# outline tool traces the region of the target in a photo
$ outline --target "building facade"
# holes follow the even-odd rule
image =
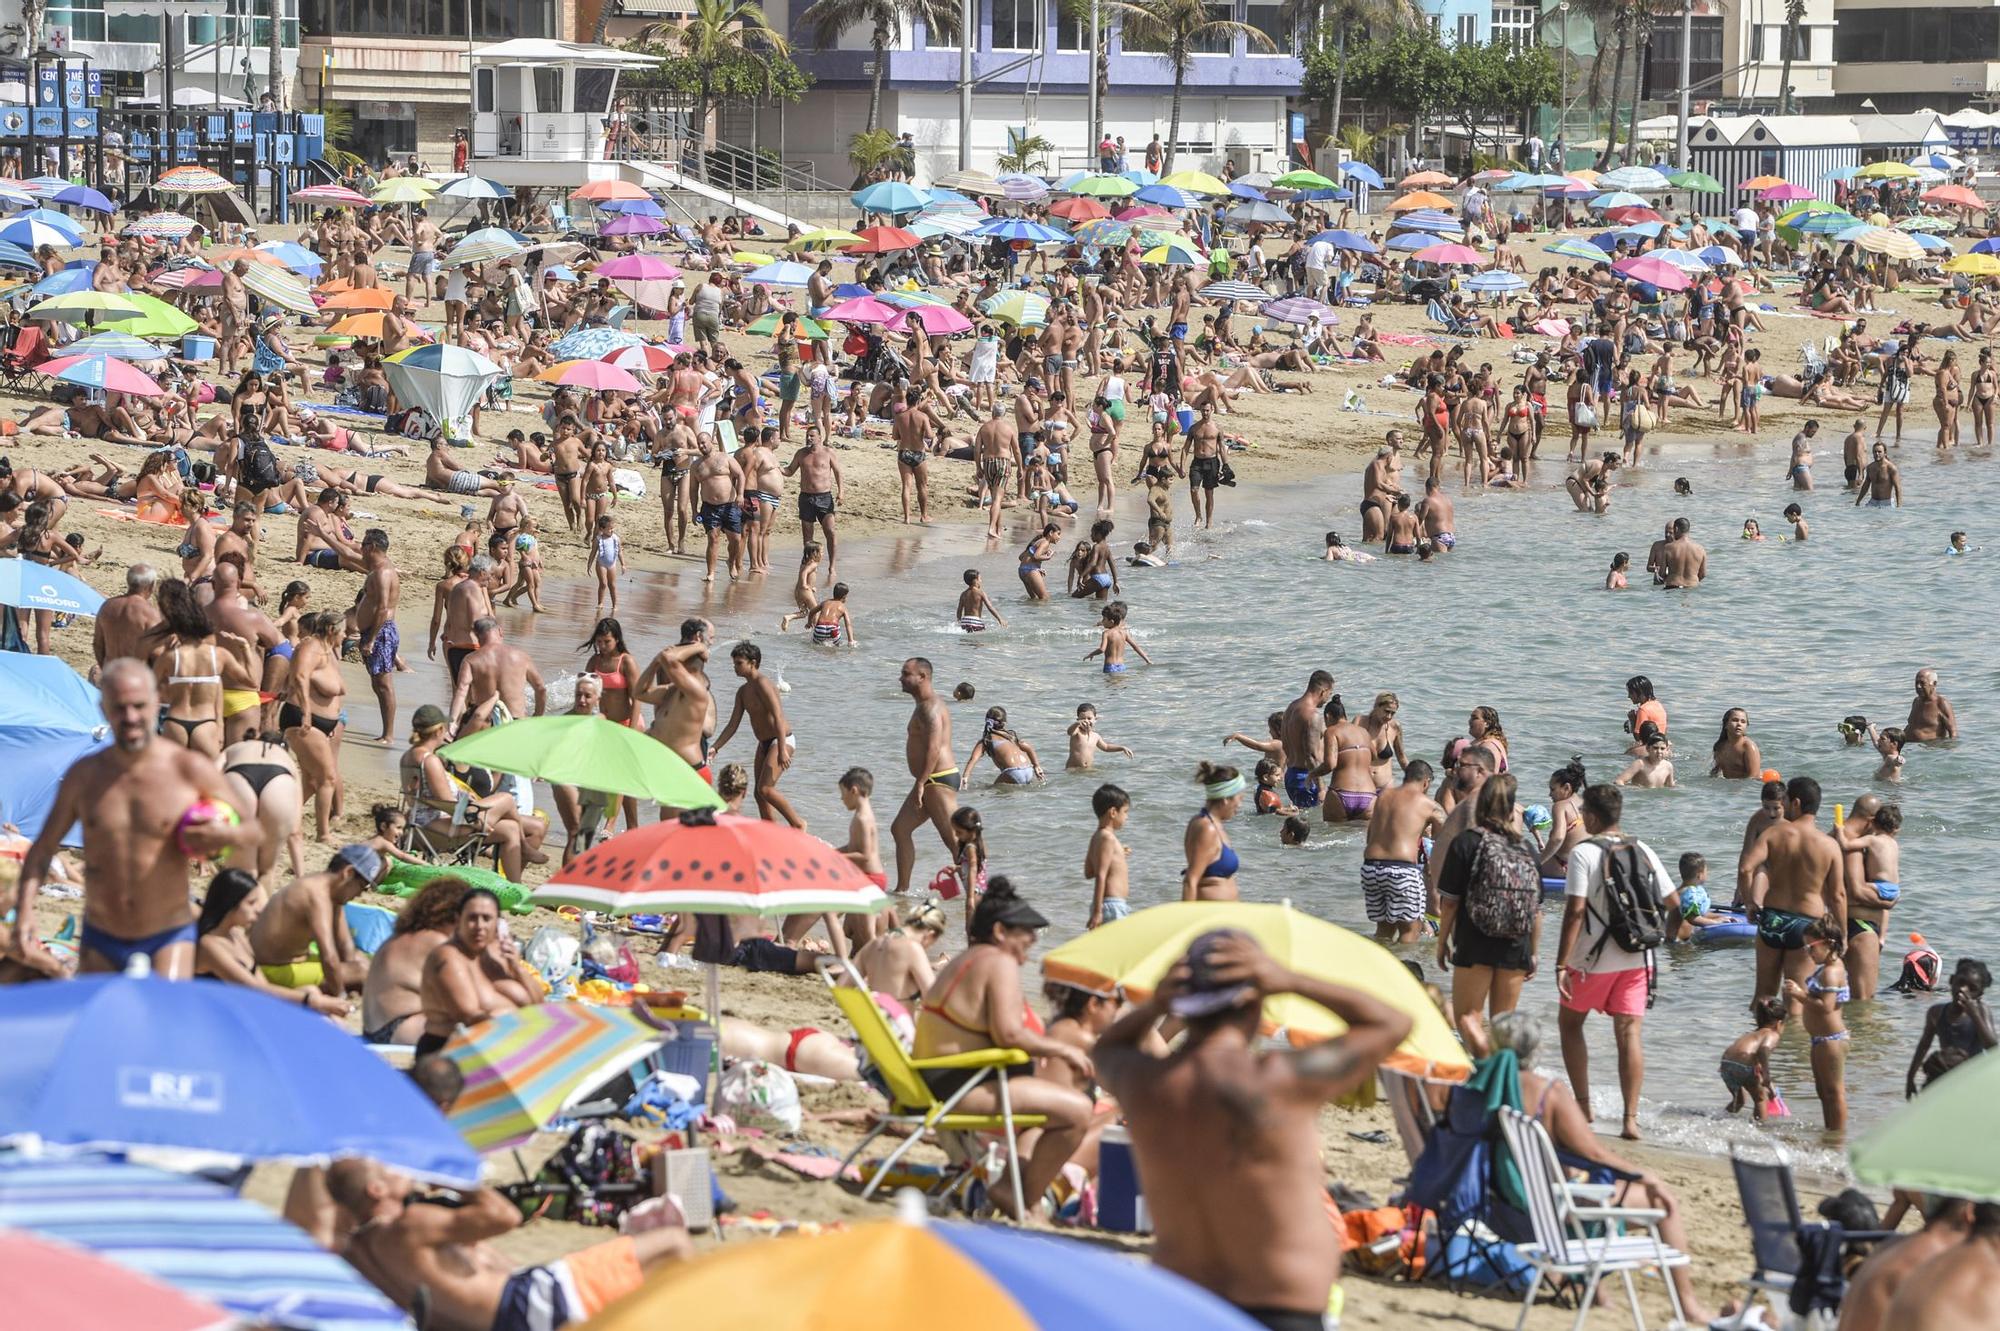
[[[163,21],[177,25],[176,104],[184,106],[254,104],[277,82],[294,78],[299,58],[299,0],[226,0],[223,14],[182,14]],[[165,35],[162,16],[113,7],[108,12],[104,0],[47,0],[41,35],[25,33],[22,0],[0,0],[0,60],[19,61],[36,45],[49,45],[86,58],[101,77],[104,95],[128,103],[157,101],[163,89],[161,62]],[[272,3],[278,6],[280,47],[277,71],[268,67]]]

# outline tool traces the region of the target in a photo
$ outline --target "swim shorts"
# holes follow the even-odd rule
[[[1212,490],[1220,486],[1221,470],[1221,458],[1217,456],[1193,458],[1190,463],[1189,474],[1190,484],[1205,489]]]
[[[1129,917],[1133,913],[1129,898],[1107,896],[1102,903],[1101,920],[1106,923]]]
[[[1313,777],[1309,768],[1301,767],[1286,767],[1284,774],[1284,786],[1287,796],[1296,807],[1303,809],[1317,807],[1321,801],[1321,788],[1319,782]]]
[[[702,502],[696,519],[697,524],[713,531],[720,530],[732,533],[740,533],[743,529],[743,513],[740,505],[735,502],[712,503]]]
[[[377,633],[373,645],[364,657],[364,665],[368,675],[377,676],[394,672],[396,658],[400,645],[400,635],[396,623],[392,620],[383,624]]]
[[[449,492],[464,495],[477,495],[481,487],[481,479],[476,472],[467,470],[458,470],[453,472],[449,480]]]
[[[634,1242],[629,1236],[590,1246],[544,1266],[525,1268],[512,1274],[503,1288],[493,1325],[494,1331],[555,1331],[575,1320],[587,1319],[638,1287],[644,1277]]]
[[[1765,946],[1782,951],[1799,950],[1805,946],[1805,934],[1812,921],[1806,916],[1775,908],[1765,907],[1759,915],[1757,941]]]
[[[1367,918],[1376,923],[1406,923],[1424,916],[1427,897],[1424,873],[1416,863],[1371,858],[1363,860],[1361,876]]]
[[[797,505],[799,517],[802,523],[809,523],[822,518],[832,518],[835,512],[835,500],[832,492],[803,492],[798,495]]]
[[[1601,1012],[1611,1015],[1643,1016],[1647,1006],[1647,973],[1644,966],[1626,970],[1594,973],[1571,972],[1571,995],[1560,1003],[1564,1009],[1577,1012]]]

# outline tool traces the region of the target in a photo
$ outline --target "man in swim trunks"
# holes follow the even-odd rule
[[[792,733],[784,714],[781,695],[772,679],[761,674],[762,651],[752,642],[740,642],[730,652],[733,671],[743,682],[737,692],[732,713],[710,750],[711,758],[724,747],[747,716],[758,743],[754,765],[754,797],[761,818],[773,821],[780,816],[793,827],[804,831],[806,823],[776,786],[780,777],[791,761],[794,745]]]
[[[437,1331],[548,1331],[585,1320],[641,1284],[648,1267],[688,1256],[692,1250],[684,1227],[658,1221],[671,1215],[664,1206],[634,1224],[640,1213],[628,1213],[627,1234],[543,1265],[516,1269],[486,1242],[521,1226],[522,1210],[497,1191],[482,1187],[459,1190],[457,1198],[435,1200],[418,1193],[412,1179],[365,1159],[346,1159],[327,1168],[326,1187],[339,1208],[359,1221],[340,1251],[349,1263],[402,1309],[426,1311],[425,1324]]]
[[[399,665],[400,634],[395,617],[400,598],[400,574],[389,558],[389,535],[382,528],[371,528],[365,533],[361,545],[366,573],[355,613],[361,656],[380,709],[382,730],[376,742],[387,745],[394,733],[396,701],[393,676]]]
[[[1873,446],[1873,458],[1858,482],[1855,506],[1884,507],[1901,507],[1900,471],[1889,458],[1886,445],[1878,441]]]
[[[1222,483],[1223,447],[1220,429],[1213,420],[1213,402],[1204,402],[1198,420],[1189,430],[1180,465],[1189,479],[1189,490],[1196,528],[1213,526],[1216,487]]]
[[[466,656],[459,671],[447,715],[451,720],[450,737],[456,738],[526,715],[542,716],[546,711],[547,689],[534,660],[528,653],[505,642],[501,626],[489,615],[474,622],[472,629],[478,647]],[[532,714],[527,709],[527,699],[531,689],[534,701]]]
[[[1895,837],[1903,822],[1899,806],[1885,804],[1879,796],[1867,792],[1856,799],[1843,824],[1833,832],[1843,852],[1843,886],[1847,903],[1847,949],[1843,957],[1853,997],[1857,1000],[1873,999],[1877,991],[1883,941],[1886,936],[1887,916],[1900,898],[1900,846]]]
[[[1903,731],[1904,743],[1957,739],[1959,734],[1954,711],[1950,703],[1938,690],[1938,678],[1935,670],[1926,668],[1919,671],[1915,679],[1915,695]]]
[[[1659,584],[1663,589],[1683,589],[1697,587],[1706,576],[1706,549],[1691,539],[1691,521],[1684,516],[1674,520],[1672,538],[1661,545],[1657,557]]]
[[[1289,704],[1284,712],[1280,738],[1285,758],[1284,785],[1287,799],[1300,810],[1318,807],[1323,793],[1318,778],[1326,769],[1319,764],[1325,729],[1322,710],[1333,695],[1335,680],[1330,672],[1320,668],[1312,673],[1304,693]]]
[[[492,590],[496,571],[495,562],[487,554],[478,554],[471,559],[466,576],[447,592],[441,634],[446,652],[448,681],[456,684],[464,662],[479,646],[473,627],[479,620],[493,616]],[[433,641],[428,653],[434,660],[437,646]]]
[[[1757,924],[1755,998],[1779,996],[1782,978],[1802,984],[1813,964],[1805,946],[1808,926],[1830,912],[1845,930],[1846,895],[1842,890],[1842,856],[1840,844],[1815,825],[1821,798],[1820,785],[1810,777],[1793,777],[1785,786],[1784,819],[1770,827],[1745,855],[1740,869],[1750,882],[1750,898]]]
[[[705,618],[693,617],[682,622],[679,645],[660,651],[632,686],[636,700],[656,706],[649,734],[675,752],[707,782],[714,783],[709,761],[709,739],[718,724],[710,684],[704,670],[713,636],[713,625]],[[674,811],[662,807],[663,818]]]
[[[499,495],[505,487],[472,471],[458,468],[445,437],[441,434],[432,440],[431,452],[426,457],[424,486],[430,490],[467,497],[491,497]]]
[[[105,599],[94,620],[93,659],[100,668],[109,661],[122,657],[145,658],[144,637],[163,619],[155,600],[158,572],[148,563],[136,563],[128,567],[125,594]]]
[[[705,584],[715,581],[718,546],[726,537],[728,569],[732,583],[742,575],[744,553],[742,504],[745,488],[745,475],[736,458],[720,449],[711,435],[705,432],[698,437],[699,458],[691,471],[699,507],[695,521],[707,531]]]
[[[913,698],[913,710],[906,733],[906,761],[914,783],[892,822],[891,831],[896,850],[898,895],[908,891],[916,858],[915,831],[926,819],[934,826],[948,855],[954,854],[956,839],[951,826],[962,778],[952,751],[951,718],[945,701],[934,691],[932,663],[927,658],[913,657],[904,661],[899,676],[899,688]]]
[[[343,908],[380,880],[384,867],[381,855],[364,842],[343,846],[331,859],[325,872],[301,876],[272,895],[248,932],[255,959],[268,980],[302,990],[316,986],[330,998],[343,999],[348,992],[359,991],[366,980],[370,960],[356,945]],[[314,969],[319,977],[307,978]]]
[[[786,477],[799,476],[801,489],[797,501],[802,543],[809,546],[813,541],[813,526],[818,524],[826,554],[825,577],[829,584],[833,581],[837,554],[835,514],[843,495],[844,483],[836,453],[828,445],[818,424],[808,424],[805,430],[805,442],[782,471]]]
[[[1417,506],[1416,513],[1425,534],[1437,550],[1449,551],[1455,547],[1455,507],[1452,500],[1443,492],[1439,478],[1433,476],[1426,479],[1424,498]]]
[[[41,944],[33,912],[53,857],[70,828],[82,819],[85,890],[79,956],[81,972],[119,972],[133,956],[146,956],[164,979],[192,977],[197,927],[189,893],[190,861],[232,851],[253,854],[262,837],[256,819],[189,818],[203,800],[226,806],[231,797],[229,785],[212,758],[158,736],[159,699],[153,670],[135,659],[119,657],[106,665],[100,677],[101,707],[114,743],[77,761],[64,776],[42,830],[24,856],[14,902],[13,960],[52,978],[61,977],[64,968]]]
[[[1360,875],[1367,917],[1375,923],[1378,942],[1412,942],[1420,938],[1429,900],[1422,863],[1424,838],[1434,833],[1446,815],[1429,793],[1433,769],[1420,758],[1406,765],[1402,784],[1379,792],[1369,816]]]

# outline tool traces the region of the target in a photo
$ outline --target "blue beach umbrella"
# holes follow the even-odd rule
[[[1173,209],[1190,209],[1200,207],[1203,202],[1201,197],[1175,186],[1155,183],[1141,188],[1131,196],[1133,201]]]
[[[556,340],[550,347],[551,353],[560,359],[599,359],[607,353],[643,343],[645,339],[634,333],[606,327],[577,329]]]
[[[917,212],[925,206],[929,198],[928,194],[903,182],[895,181],[881,181],[855,192],[851,197],[853,204],[867,212],[897,215]]]
[[[56,354],[60,356],[83,355],[101,355],[129,361],[149,361],[167,358],[168,352],[155,343],[123,332],[105,331],[92,334],[59,348]]]
[[[98,690],[57,657],[0,652],[0,813],[30,839],[40,834],[62,778],[75,761],[110,744],[109,732],[100,712]],[[81,844],[80,827],[64,840],[69,844]]]
[[[1374,188],[1384,188],[1384,180],[1378,170],[1364,162],[1350,161],[1339,166],[1339,175],[1345,180],[1357,180]]]
[[[32,251],[44,245],[60,248],[71,248],[81,243],[81,233],[72,228],[59,227],[24,213],[8,220],[0,228],[0,240]],[[31,210],[46,216],[61,217],[44,209]]]
[[[1528,286],[1527,280],[1518,274],[1506,271],[1495,270],[1480,273],[1467,280],[1465,285],[1469,290],[1484,295],[1499,295],[1521,290]]]
[[[1566,237],[1546,247],[1544,251],[1552,255],[1593,262],[1603,262],[1607,252],[1591,242],[1572,237]]]
[[[1671,188],[1670,183],[1663,173],[1651,167],[1634,165],[1618,168],[1599,177],[1598,184],[1603,189],[1659,192]]]
[[[1230,194],[1236,197],[1253,201],[1264,201],[1268,198],[1263,190],[1239,180],[1227,182],[1227,187]]]
[[[14,987],[0,994],[0,1041],[10,1052],[0,1067],[0,1137],[36,1137],[52,1145],[103,1148],[156,1147],[215,1153],[238,1160],[319,1163],[359,1155],[425,1179],[460,1185],[479,1181],[479,1158],[407,1076],[384,1063],[360,1041],[300,1005],[237,985],[176,983],[151,977],[89,974],[64,983]]]
[[[319,255],[302,245],[288,241],[271,241],[255,247],[260,251],[271,254],[291,270],[309,278],[317,278],[325,265]]]
[[[2000,236],[1981,239],[1971,246],[1970,253],[2000,253]]]
[[[23,268],[33,270],[39,270],[39,262],[32,253],[13,243],[0,241],[0,266]]]
[[[761,266],[748,274],[742,280],[748,283],[766,285],[794,287],[805,287],[815,269],[809,265],[786,261],[778,261]]]
[[[639,216],[660,219],[665,217],[665,211],[661,204],[650,198],[644,199],[618,200],[605,201],[596,205],[600,211],[618,215]]]
[[[1710,266],[1714,268],[1740,266],[1743,261],[1736,253],[1722,246],[1709,246],[1697,252],[1699,258]]]
[[[1067,242],[1070,238],[1067,232],[1030,220],[1015,218],[993,218],[976,226],[969,234],[978,237],[999,238],[1011,241],[1024,241],[1035,244]]]
[[[1597,196],[1589,202],[1588,207],[1597,212],[1617,207],[1638,206],[1648,206],[1648,201],[1639,195],[1628,191],[1612,191]]]
[[[64,206],[84,208],[93,211],[108,213],[115,211],[116,206],[100,191],[86,186],[70,184],[59,190],[53,191],[45,196],[49,201]]]
[[[507,375],[502,367],[468,349],[444,343],[431,343],[396,353],[383,362],[390,386],[402,402],[422,407],[436,421],[448,423],[464,421],[492,384]],[[599,329],[590,331],[608,332],[617,330]]]
[[[1829,182],[1845,183],[1854,181],[1859,174],[1859,167],[1850,165],[1833,168],[1826,173],[1823,179]]]
[[[1384,243],[1387,249],[1412,252],[1429,247],[1437,242],[1434,236],[1421,232],[1401,232],[1388,238]]]
[[[74,219],[65,214],[46,208],[33,208],[15,215],[9,222],[31,221],[39,222],[74,237],[72,244],[80,243],[85,229]]]
[[[1918,231],[1910,233],[1921,248],[1930,253],[1949,253],[1953,250],[1951,244],[1939,236],[1925,232]]]
[[[1324,241],[1333,245],[1338,249],[1359,253],[1370,254],[1380,252],[1380,246],[1366,236],[1350,230],[1342,229],[1335,229],[1319,233],[1312,238],[1312,242]]]
[[[438,191],[438,197],[478,201],[483,200],[494,201],[511,199],[511,191],[494,181],[476,176],[467,175],[451,182]]]
[[[1142,167],[1125,171],[1119,174],[1134,184],[1143,187],[1158,183],[1160,178],[1158,174]]]
[[[30,294],[39,299],[55,296],[69,295],[92,288],[94,263],[88,267],[65,268],[38,280],[30,290]]]
[[[1418,210],[1397,216],[1391,223],[1393,228],[1401,230],[1418,230],[1436,234],[1463,234],[1463,225],[1459,220],[1447,214],[1433,210]]]

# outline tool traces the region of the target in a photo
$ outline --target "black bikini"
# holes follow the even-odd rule
[[[280,765],[265,763],[241,763],[226,770],[242,777],[260,799],[265,788],[271,781],[281,776],[291,775],[290,769]]]

